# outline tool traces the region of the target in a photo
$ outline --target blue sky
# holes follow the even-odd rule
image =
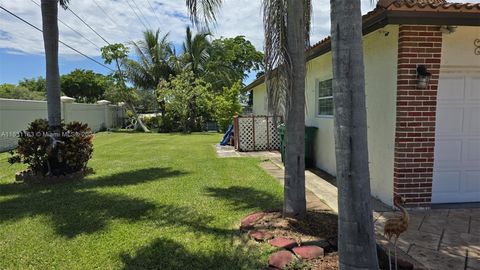
[[[176,44],[181,44],[184,38],[185,27],[189,24],[184,0],[71,0],[70,8],[111,43],[126,43],[133,40],[140,40],[146,24],[148,28],[159,29],[164,33],[169,33],[171,41]],[[19,79],[44,76],[45,70],[44,63],[42,34],[0,9],[0,83],[17,83]],[[237,35],[243,35],[253,43],[257,49],[262,50],[263,45],[263,32],[261,8],[261,0],[225,0],[224,5],[219,13],[217,25],[213,30],[215,37],[233,37]],[[59,9],[59,19],[63,22],[75,30],[74,31],[60,23],[60,39],[89,56],[101,62],[99,47],[106,45],[96,34],[84,25],[68,11]],[[86,69],[91,69],[97,72],[107,74],[108,70],[60,45],[60,71],[62,75],[77,68]],[[37,26],[41,28],[41,15],[40,8],[34,4],[41,0],[0,0],[0,5],[8,9]],[[329,0],[316,0],[314,3],[312,44],[328,35],[330,26],[329,11]],[[374,8],[370,0],[362,0],[362,9],[364,13]],[[480,0],[470,0],[476,3]],[[80,37],[79,33],[86,38]]]

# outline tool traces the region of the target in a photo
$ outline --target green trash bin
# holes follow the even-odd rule
[[[314,127],[310,127],[306,126],[305,129],[305,166],[308,168],[315,167],[315,157],[314,148],[315,136],[318,129],[318,128]]]
[[[315,136],[318,128],[305,126],[305,164],[306,168],[315,166],[315,161],[314,146]],[[285,161],[285,155],[287,140],[286,128],[285,124],[281,124],[278,128],[280,139],[280,151],[283,164]]]

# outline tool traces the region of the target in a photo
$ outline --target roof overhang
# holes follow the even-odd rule
[[[411,5],[405,4],[400,4],[393,1],[387,1],[388,5],[384,7],[379,5],[372,11],[366,14],[362,18],[363,24],[362,28],[363,36],[382,28],[389,24],[396,25],[404,24],[421,25],[442,25],[465,26],[480,26],[480,4],[460,3],[449,3],[436,5],[422,4],[415,4]],[[331,41],[329,36],[316,44],[306,51],[306,60],[307,62],[331,51]],[[264,74],[243,89],[249,91],[263,83],[265,79]]]

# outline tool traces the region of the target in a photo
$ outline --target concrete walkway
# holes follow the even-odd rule
[[[397,246],[400,254],[407,254],[428,269],[437,270],[480,270],[480,207],[470,209],[436,209],[417,211],[410,211],[410,222],[408,230],[398,239]],[[338,212],[337,198],[337,189],[334,185],[310,171],[306,171],[306,182],[308,207],[319,208],[330,207],[334,212]],[[224,158],[227,155],[240,157],[245,156],[262,157],[271,161],[262,163],[262,168],[283,183],[283,166],[278,152],[257,152],[251,153],[224,154]],[[391,244],[383,236],[383,229],[386,219],[400,214],[398,211],[394,212],[391,208],[372,198],[373,217],[378,241],[386,246]],[[217,148],[217,153],[221,156],[219,152],[223,150]],[[222,151],[235,151],[225,149]]]

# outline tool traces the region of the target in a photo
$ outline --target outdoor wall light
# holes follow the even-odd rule
[[[419,65],[417,68],[417,88],[421,89],[425,89],[428,87],[431,76],[431,75],[430,71],[429,73],[425,65]]]

